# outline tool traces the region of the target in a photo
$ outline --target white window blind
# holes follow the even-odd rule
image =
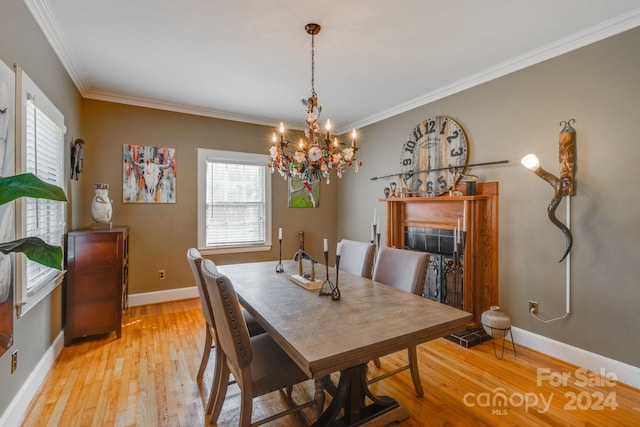
[[[41,110],[36,107],[33,95],[28,94],[26,110],[26,154],[25,158],[26,172],[31,172],[47,183],[62,187],[61,151],[63,138],[62,129]],[[29,237],[39,237],[50,245],[61,246],[64,232],[64,204],[57,201],[29,198],[25,198],[23,206],[26,229],[24,234]],[[59,271],[27,259],[26,264],[26,276],[27,292],[54,278]]]
[[[271,205],[270,200],[270,175],[266,167],[268,156],[254,154],[222,151],[218,150],[198,149],[199,172],[198,247],[202,249],[216,249],[220,252],[232,252],[250,250],[265,250],[271,245],[270,232]]]
[[[63,115],[40,89],[18,66],[16,72],[16,93],[20,95],[16,112],[18,116],[16,134],[19,138],[16,153],[16,174],[31,172],[44,181],[64,189],[64,135],[66,131]],[[66,213],[65,204],[61,202],[26,197],[16,200],[16,238],[39,237],[51,245],[62,246],[64,234],[66,230]],[[33,262],[21,254],[15,257],[17,315],[21,316],[33,307],[61,283],[64,276],[64,272]]]
[[[264,172],[265,166],[221,162],[214,159],[207,161],[207,184],[206,239],[207,247],[216,246],[250,244],[264,244],[265,238],[265,205]]]

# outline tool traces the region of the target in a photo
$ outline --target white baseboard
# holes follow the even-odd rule
[[[34,398],[56,359],[64,347],[64,329],[59,333],[34,369],[0,418],[0,426],[11,427],[16,427],[20,425],[33,398]]]
[[[175,301],[194,298],[199,298],[198,290],[196,286],[191,286],[193,287],[180,288],[161,291],[142,293],[134,294],[130,294],[128,298],[129,306],[131,307]]]
[[[512,327],[513,338],[516,344],[524,346],[561,360],[597,373],[600,373],[602,369],[608,374],[615,374],[618,382],[640,389],[640,367],[638,367],[572,346],[568,344],[545,337],[517,327]]]

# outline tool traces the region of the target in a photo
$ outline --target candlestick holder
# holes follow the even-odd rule
[[[278,273],[282,273],[284,272],[284,268],[282,262],[282,239],[279,239],[279,262],[276,266],[276,272]]]
[[[335,286],[332,290],[332,292],[331,296],[332,300],[336,301],[340,300],[341,297],[339,287],[339,271],[340,255],[336,255],[336,281]]]
[[[379,230],[376,235],[376,246],[379,247],[380,247],[380,242],[381,236]]]
[[[324,253],[326,272],[326,279],[323,284],[319,292],[319,296],[331,296],[331,300],[340,300],[340,292],[338,288],[338,279],[339,261],[340,257],[338,254],[336,257],[336,281],[335,285],[331,281],[329,277],[328,260],[328,251],[325,251]],[[325,284],[329,286],[329,291],[324,291]]]
[[[324,251],[324,256],[326,272],[326,278],[319,292],[320,297],[321,296],[327,296],[331,295],[332,290],[333,292],[334,285],[330,280],[329,276],[328,261],[328,251]],[[324,289],[325,285],[328,285],[329,289],[329,292],[325,292]]]

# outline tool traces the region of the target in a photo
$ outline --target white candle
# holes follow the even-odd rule
[[[457,223],[457,231],[458,231],[456,243],[460,243],[461,239],[460,235],[461,233],[460,218],[458,218]]]
[[[453,245],[453,251],[456,252],[457,252],[457,240],[458,242],[457,235],[458,231],[457,228],[454,228]]]
[[[278,237],[279,240],[282,240],[282,228],[279,228]]]
[[[336,256],[340,256],[341,250],[341,244],[339,241],[337,244],[336,252]]]
[[[328,252],[328,239],[324,238],[326,239],[323,239],[323,248],[324,252]]]
[[[466,231],[467,215],[467,209],[466,203],[464,203],[463,218],[463,231]]]
[[[377,215],[377,211],[375,207],[374,209],[373,216],[373,223],[375,224],[376,219]]]
[[[377,223],[377,229],[379,233],[380,227],[380,220],[379,215],[376,220],[377,220],[376,225]]]

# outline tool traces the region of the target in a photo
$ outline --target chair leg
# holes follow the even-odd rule
[[[223,370],[225,361],[225,357],[219,345],[215,347],[215,353],[214,370],[212,380],[212,384],[206,409],[205,413],[210,413],[212,410],[216,402],[216,398],[218,397],[218,390],[223,382],[228,385],[228,381],[229,373],[226,378],[223,378]],[[224,401],[224,394],[223,399]]]
[[[209,359],[212,348],[212,338],[211,334],[209,330],[209,325],[205,325],[205,340],[202,357],[200,366],[197,375],[198,380],[202,379],[204,373]]]
[[[411,375],[416,394],[419,397],[423,396],[423,388],[421,382],[419,371],[419,368],[417,360],[417,346],[412,346],[408,348],[408,356],[410,368]]]
[[[241,401],[240,410],[239,427],[251,427],[252,414],[253,404],[253,400],[250,383],[244,382],[242,385],[238,384],[241,389]]]
[[[377,357],[373,360],[374,362],[374,366],[375,364],[376,368],[381,368],[381,364],[380,359],[381,358]]]
[[[219,361],[220,365],[219,371],[214,376],[214,385],[212,388],[207,409],[212,408],[211,411],[210,423],[215,424],[219,418],[226,395],[229,383],[230,371],[226,363],[225,356],[223,352],[219,348],[219,344],[216,348],[216,369]]]

